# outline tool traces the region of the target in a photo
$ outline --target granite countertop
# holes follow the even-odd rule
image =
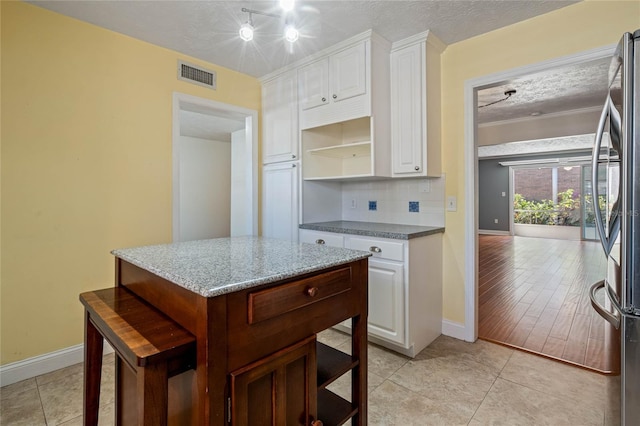
[[[206,297],[213,297],[289,278],[370,257],[372,253],[320,245],[299,244],[287,241],[257,237],[235,237],[165,244],[112,250],[113,255],[189,290]]]
[[[433,227],[382,223],[350,221],[333,221],[327,222],[301,224],[298,228],[319,231],[384,238],[397,239],[406,240],[444,232],[445,227]]]

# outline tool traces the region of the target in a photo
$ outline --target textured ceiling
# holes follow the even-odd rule
[[[83,0],[63,1],[30,1],[30,3],[139,39],[254,76],[259,77],[370,28],[392,42],[429,29],[447,45],[459,41],[576,3],[576,1],[548,0],[463,0],[383,1],[377,0],[307,1],[299,0],[292,15],[301,32],[301,39],[292,47],[282,39],[282,21],[254,14],[255,38],[250,42],[243,42],[238,36],[238,28],[248,17],[240,10],[244,7],[278,14],[277,1],[148,1],[130,0],[108,1]]]
[[[478,105],[483,106],[504,98],[506,90],[515,89],[516,93],[507,100],[483,107],[478,109],[478,120],[480,124],[569,111],[579,109],[596,107],[600,108],[603,104],[607,93],[608,71],[610,58],[587,62],[569,67],[561,67],[539,73],[531,74],[490,88],[478,90]]]
[[[294,46],[284,41],[281,34],[283,24],[281,20],[254,14],[252,19],[257,32],[253,41],[244,43],[238,36],[238,28],[248,17],[240,9],[244,7],[278,14],[277,1],[207,1],[75,0],[61,1],[28,1],[33,4],[166,48],[254,76],[260,77],[354,35],[370,29],[392,42],[429,29],[447,45],[576,3],[576,1],[548,0],[426,0],[418,1],[390,0],[297,1],[292,17],[301,31],[301,38]],[[504,97],[504,91],[515,88],[518,92],[508,100],[479,110],[478,123],[487,123],[600,105],[605,96],[607,60],[574,67],[555,70],[514,80],[478,92],[478,104],[483,105]],[[209,124],[198,124],[200,115],[187,115],[185,119],[185,132],[220,139],[223,135],[217,130],[232,131],[237,125],[229,122],[219,123],[215,129]]]

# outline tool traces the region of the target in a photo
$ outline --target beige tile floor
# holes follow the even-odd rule
[[[597,374],[483,341],[470,344],[449,337],[441,336],[413,360],[375,345],[369,347],[369,425],[585,425],[605,425],[605,403],[602,396],[607,378]],[[1,400],[0,425],[58,426],[82,425],[82,363],[4,387],[0,389]],[[113,425],[113,355],[108,355],[104,365],[100,425]],[[330,330],[319,335],[320,341],[347,352],[350,346],[349,337],[336,331]],[[350,393],[348,376],[344,376],[331,385],[330,389],[349,400]]]

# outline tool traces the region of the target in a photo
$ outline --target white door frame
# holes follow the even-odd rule
[[[245,121],[246,140],[251,142],[251,164],[245,165],[248,180],[251,184],[252,235],[258,235],[258,111],[194,96],[174,91],[173,95],[172,140],[172,166],[172,237],[173,241],[180,241],[180,211],[179,207],[180,191],[179,147],[180,133],[180,109],[186,105],[195,106],[201,109],[205,113],[210,115],[237,119]]]
[[[464,281],[465,293],[465,310],[464,341],[474,342],[478,335],[478,303],[477,280],[478,267],[477,246],[478,222],[478,165],[476,142],[477,120],[476,114],[477,94],[478,89],[503,83],[515,78],[563,66],[572,65],[608,57],[613,55],[616,45],[610,45],[570,55],[495,73],[465,81],[464,88],[464,111],[465,115],[464,158],[465,170],[472,172],[466,174],[464,179],[465,191],[465,247],[464,251],[465,263]]]

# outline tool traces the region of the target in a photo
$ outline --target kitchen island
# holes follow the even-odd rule
[[[116,250],[116,286],[123,286],[182,326],[196,337],[196,368],[171,379],[169,383],[169,423],[184,425],[260,425],[283,424],[323,425],[340,424],[352,418],[357,426],[367,423],[367,269],[369,252],[251,237],[241,237],[197,241]],[[116,366],[116,424],[136,424],[135,377],[119,359]],[[353,328],[351,356],[316,342],[315,334],[350,318]],[[349,403],[324,388],[349,370],[352,378],[352,397]]]

